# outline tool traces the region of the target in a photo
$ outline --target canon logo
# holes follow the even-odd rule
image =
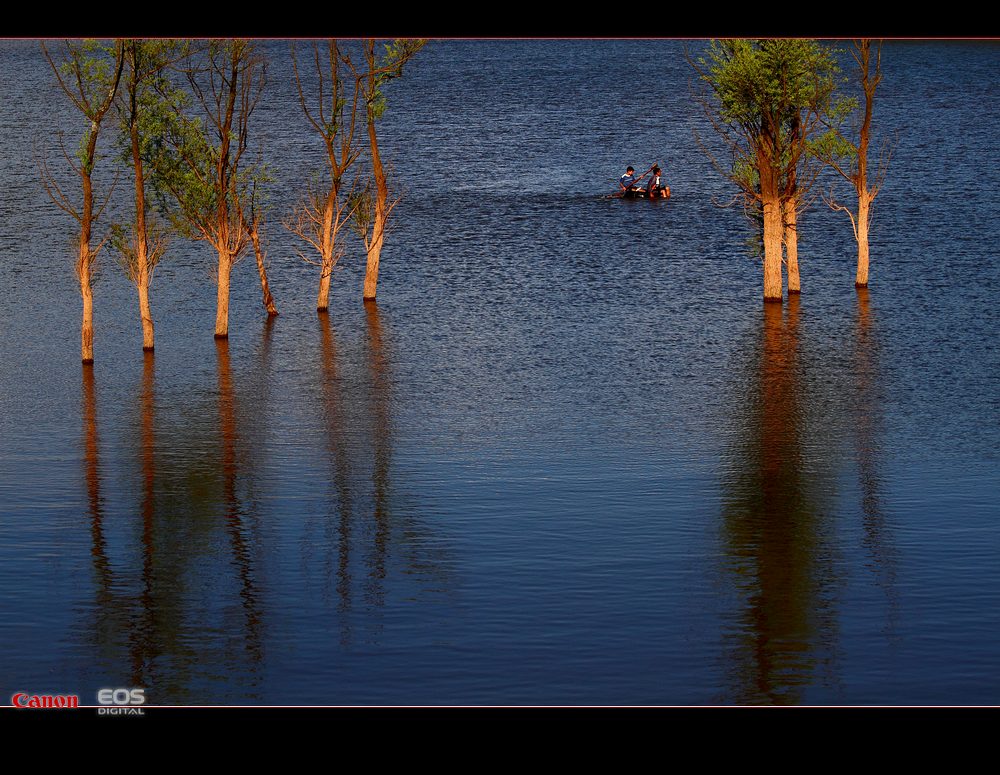
[[[79,707],[79,697],[76,695],[30,695],[26,693],[19,692],[14,694],[11,699],[11,703],[14,707],[21,708],[75,708]]]

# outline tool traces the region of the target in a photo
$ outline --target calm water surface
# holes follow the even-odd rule
[[[361,305],[362,255],[355,243],[334,280],[330,315],[315,315],[316,268],[302,262],[280,222],[321,152],[299,112],[285,43],[274,41],[268,94],[256,127],[276,170],[269,238],[272,284],[281,314],[272,324],[263,316],[252,258],[234,271],[230,341],[215,343],[211,250],[177,239],[153,279],[156,356],[144,358],[133,290],[106,254],[96,289],[96,365],[79,365],[79,296],[70,266],[73,223],[44,198],[32,153],[59,154],[50,126],[62,126],[72,148],[78,130],[34,42],[0,45],[0,299],[0,697],[18,691],[76,693],[89,704],[103,686],[141,686],[160,704],[521,703],[999,703],[1000,699],[1000,388],[998,134],[986,117],[1000,112],[1000,46],[916,42],[888,46],[876,121],[899,138],[890,176],[876,204],[871,290],[855,293],[851,224],[819,205],[802,220],[803,295],[781,306],[762,307],[760,266],[746,254],[743,216],[712,204],[729,193],[693,140],[704,122],[691,100],[681,42],[440,42],[428,47],[391,91],[383,141],[406,194],[383,257],[378,306]],[[644,169],[660,161],[675,195],[667,204],[605,199],[626,162]]]

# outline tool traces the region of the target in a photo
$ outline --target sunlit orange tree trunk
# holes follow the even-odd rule
[[[779,153],[777,139],[767,134],[762,134],[756,148],[760,200],[763,212],[764,274],[764,300],[781,302],[782,298],[782,239],[783,235],[782,218],[782,202],[779,181],[779,173],[775,157]]]
[[[873,42],[870,38],[852,42],[851,53],[857,65],[857,76],[864,98],[863,114],[857,133],[856,141],[847,139],[837,124],[831,124],[829,133],[816,146],[815,154],[852,185],[858,200],[856,212],[836,201],[832,193],[825,199],[831,208],[846,212],[850,218],[858,246],[855,286],[859,288],[867,287],[869,279],[869,234],[872,204],[883,183],[891,157],[892,149],[889,143],[882,144],[874,175],[870,175],[868,155],[871,141],[874,95],[882,79],[881,62],[881,41]]]
[[[785,260],[787,279],[788,294],[799,293],[801,289],[798,265],[798,212],[801,193],[798,185],[797,164],[791,164],[786,167],[786,176],[782,200],[783,236],[785,247]],[[790,118],[788,130],[790,152],[794,152],[801,144],[799,140],[801,136],[799,116],[797,111]]]
[[[348,174],[361,152],[355,143],[358,124],[362,77],[356,73],[345,80],[347,53],[342,53],[337,40],[329,39],[322,54],[319,43],[313,43],[309,78],[305,83],[300,73],[294,45],[291,50],[293,67],[301,108],[313,131],[322,139],[327,163],[323,172],[315,177],[322,182],[310,185],[284,226],[317,252],[298,252],[304,261],[320,265],[317,311],[328,311],[331,276],[345,250],[337,239],[344,226],[349,223],[359,201],[356,196],[356,178],[348,179]]]
[[[95,247],[91,245],[95,225],[107,204],[114,186],[112,185],[103,203],[95,209],[93,173],[98,158],[97,145],[102,123],[115,98],[121,78],[124,56],[123,43],[117,42],[111,49],[94,41],[66,42],[64,54],[58,64],[42,42],[41,48],[62,90],[85,119],[86,125],[75,162],[63,147],[63,156],[81,181],[82,201],[75,205],[60,186],[44,160],[40,162],[43,185],[53,202],[79,222],[80,228],[75,264],[82,299],[81,354],[83,363],[93,363],[93,298],[92,283],[96,259],[104,243],[104,239]]]
[[[400,199],[391,199],[386,166],[382,158],[377,135],[377,123],[388,106],[384,89],[389,81],[402,75],[404,65],[427,43],[424,39],[398,39],[384,45],[382,53],[377,53],[374,39],[364,39],[363,44],[364,69],[362,73],[348,60],[352,70],[360,79],[362,94],[366,108],[366,120],[372,191],[369,187],[360,198],[356,216],[356,224],[361,232],[366,250],[366,271],[363,290],[363,300],[375,299],[381,255],[390,214]]]
[[[373,111],[369,108],[367,126],[372,174],[375,190],[374,204],[371,221],[371,230],[365,234],[366,260],[366,271],[363,290],[363,300],[375,300],[381,253],[384,242],[385,230],[389,216],[398,199],[390,203],[386,174],[381,160]]]
[[[819,101],[808,101],[805,106],[795,106],[791,112],[785,128],[787,139],[784,145],[787,157],[782,164],[784,177],[782,198],[783,206],[783,221],[788,293],[793,294],[801,292],[799,264],[799,226],[801,213],[806,210],[814,198],[812,191],[823,166],[811,151],[816,142],[815,137],[832,122],[839,122],[844,110],[844,103],[831,91],[824,90]],[[832,89],[836,79],[831,78],[826,88]]]
[[[262,303],[269,316],[277,316],[278,312],[270,287],[267,275],[267,254],[263,244],[261,234],[264,222],[263,210],[254,193],[251,193],[250,202],[247,208],[241,206],[240,211],[244,217],[245,228],[249,236],[255,257],[262,290]]]
[[[807,132],[803,131],[802,116],[799,110],[792,111],[788,124],[788,139],[787,146],[790,157],[783,166],[785,174],[782,201],[783,222],[788,294],[801,293],[801,287],[798,258],[798,226],[799,214],[806,204],[806,198],[812,184],[815,180],[818,167],[815,163],[809,164],[811,158],[806,152],[806,136]]]

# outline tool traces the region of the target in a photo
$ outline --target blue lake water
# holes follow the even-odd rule
[[[153,279],[156,356],[143,356],[134,289],[106,254],[95,290],[95,365],[79,364],[79,293],[70,267],[74,223],[45,198],[33,154],[58,160],[54,126],[74,148],[79,126],[33,41],[0,44],[0,473],[0,693],[76,693],[89,705],[104,686],[142,686],[155,704],[995,704],[1000,702],[1000,260],[1000,134],[988,117],[1000,112],[1000,45],[901,41],[886,45],[875,130],[898,138],[888,178],[875,206],[870,290],[853,289],[855,248],[849,220],[818,202],[800,221],[801,298],[764,308],[760,264],[747,253],[743,214],[714,206],[732,193],[701,153],[693,133],[710,131],[689,93],[690,70],[681,41],[444,41],[431,43],[391,85],[382,141],[404,196],[383,253],[377,306],[362,305],[363,254],[355,239],[333,280],[329,316],[314,313],[318,269],[300,260],[281,221],[322,153],[299,111],[286,42],[268,41],[269,85],[255,125],[274,171],[268,241],[272,287],[281,315],[266,321],[252,257],[234,270],[229,343],[214,342],[213,253],[206,245],[176,239]],[[627,162],[643,170],[659,161],[674,195],[666,204],[608,199]],[[108,212],[128,207],[123,185]]]

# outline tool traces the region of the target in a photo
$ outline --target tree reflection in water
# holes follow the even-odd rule
[[[156,516],[155,511],[156,453],[155,404],[155,365],[153,352],[144,351],[142,380],[139,395],[139,430],[141,481],[140,511],[142,523],[142,581],[138,609],[133,616],[137,617],[135,626],[130,628],[129,635],[131,644],[132,670],[131,682],[133,686],[149,686],[152,682],[151,672],[157,649],[157,642],[153,635],[156,629],[155,613],[154,560]]]
[[[324,422],[327,430],[328,447],[333,468],[333,479],[336,496],[334,509],[338,513],[336,538],[327,533],[325,543],[329,546],[337,545],[336,591],[338,600],[337,608],[341,625],[341,646],[349,646],[351,641],[350,615],[352,598],[351,585],[351,524],[353,511],[352,494],[352,466],[345,426],[346,415],[341,397],[342,383],[338,369],[338,360],[336,336],[331,328],[328,313],[320,313],[318,317],[320,326],[321,379]],[[334,556],[331,551],[327,556],[331,563]]]
[[[237,490],[239,460],[237,450],[240,439],[237,425],[236,394],[233,388],[228,339],[215,339],[217,355],[221,456],[221,466],[226,529],[229,535],[234,568],[239,579],[239,595],[241,600],[244,620],[244,644],[251,663],[260,663],[262,656],[261,627],[261,614],[253,568],[248,523]],[[249,449],[253,445],[245,445],[243,449]]]
[[[93,624],[86,627],[98,655],[95,670],[118,685],[156,687],[147,694],[151,702],[183,702],[191,696],[203,696],[192,687],[200,680],[222,680],[228,671],[242,676],[241,690],[251,697],[263,655],[262,614],[253,529],[256,522],[243,493],[251,491],[256,450],[241,437],[239,409],[227,341],[216,340],[216,390],[189,408],[183,418],[158,417],[154,355],[146,352],[134,411],[124,410],[126,447],[132,446],[134,467],[125,474],[136,479],[135,502],[124,506],[125,519],[110,525],[102,492],[96,392],[92,366],[85,367],[83,376],[84,476],[88,494],[96,597],[92,608]],[[266,328],[262,352],[266,353],[269,332]],[[113,561],[108,546],[116,547]]]
[[[96,598],[95,605],[98,611],[106,608],[111,600],[114,579],[108,558],[105,519],[105,505],[103,500],[94,367],[91,362],[82,365],[82,397],[84,482],[86,487],[91,537],[91,554],[93,566]],[[108,633],[100,633],[98,639],[104,641]]]
[[[411,600],[422,592],[438,593],[449,590],[448,573],[440,542],[430,540],[413,504],[393,485],[392,472],[394,448],[393,407],[395,399],[390,330],[375,301],[367,301],[364,307],[364,334],[359,348],[341,347],[328,314],[319,314],[320,394],[328,460],[326,471],[329,507],[324,524],[314,522],[306,539],[310,547],[327,546],[324,565],[326,579],[335,587],[340,646],[346,647],[361,639],[372,645],[381,643],[383,611],[391,603],[389,582],[393,567],[404,574],[405,581],[395,586]]]
[[[140,423],[136,436],[139,446],[136,456],[140,471],[139,503],[137,513],[141,559],[138,567],[114,567],[109,555],[109,534],[114,531],[109,527],[102,492],[97,405],[93,365],[85,365],[83,375],[84,466],[90,514],[93,564],[95,572],[95,626],[90,629],[101,657],[117,677],[133,686],[147,686],[155,680],[152,673],[156,652],[155,585],[154,581],[155,471],[155,432],[153,404],[155,373],[152,352],[144,352],[143,370],[138,402]],[[138,570],[138,581],[133,578]]]
[[[870,554],[876,582],[885,594],[887,602],[886,631],[891,637],[895,637],[898,609],[898,598],[896,586],[896,552],[892,532],[885,516],[880,492],[882,480],[879,463],[883,416],[878,332],[870,301],[868,288],[857,288],[857,313],[854,354],[854,388],[851,404],[864,529],[863,544]]]
[[[146,355],[140,382],[125,392],[126,403],[115,408],[124,451],[120,473],[127,481],[122,502],[107,504],[98,438],[98,392],[91,367],[85,368],[83,380],[83,475],[87,489],[96,597],[87,608],[84,638],[95,655],[93,671],[118,684],[152,687],[150,702],[182,703],[206,697],[254,701],[260,697],[268,629],[289,623],[287,609],[268,609],[268,600],[294,584],[294,619],[301,630],[271,633],[282,643],[290,636],[329,652],[331,628],[339,628],[340,648],[382,642],[384,609],[403,601],[408,608],[425,593],[434,597],[450,589],[440,541],[428,537],[417,504],[393,482],[393,374],[387,327],[374,304],[368,304],[357,330],[357,346],[342,353],[328,316],[320,316],[317,377],[322,387],[303,408],[322,434],[320,464],[312,470],[308,436],[271,440],[268,423],[288,405],[284,392],[270,401],[272,320],[266,323],[258,347],[239,362],[226,339],[215,341],[215,360],[191,371],[196,386],[166,382],[166,395],[159,395],[153,354]],[[305,513],[282,511],[271,491],[275,477],[298,473],[292,501],[318,494],[322,505]],[[304,567],[268,586],[266,568],[289,568],[282,536],[302,529]],[[273,465],[270,448],[284,455],[306,449],[305,466]],[[310,557],[321,563],[324,584],[318,591],[309,587]]]
[[[370,604],[381,607],[384,603],[384,586],[386,574],[386,558],[390,519],[388,505],[389,475],[392,445],[391,412],[391,376],[383,339],[382,326],[376,302],[372,299],[365,302],[365,310],[368,338],[368,364],[371,389],[370,414],[373,461],[372,483],[374,502],[374,536],[367,593],[367,598]]]
[[[379,311],[374,301],[365,302],[366,345],[364,349],[365,369],[356,371],[347,363],[347,373],[343,373],[336,337],[327,314],[319,314],[323,414],[332,469],[334,511],[336,515],[337,575],[336,587],[342,646],[350,645],[352,638],[352,613],[355,603],[352,575],[352,550],[354,540],[363,542],[365,580],[360,590],[365,608],[369,614],[376,613],[384,606],[391,519],[389,500],[389,473],[392,455],[391,416],[392,393],[390,368]],[[369,636],[377,641],[381,629],[378,617],[369,617]],[[370,471],[370,485],[355,479]],[[364,512],[371,513],[370,519],[363,519],[352,529],[356,517],[361,517]]]
[[[765,304],[759,337],[750,352],[746,376],[738,399],[737,440],[724,481],[723,535],[729,579],[741,607],[731,627],[727,628],[725,648],[730,691],[723,701],[744,704],[792,704],[800,701],[803,689],[816,681],[819,663],[830,659],[828,652],[834,636],[833,586],[820,492],[804,458],[805,419],[810,398],[800,385],[799,340],[799,297],[791,295],[785,309],[779,304]]]

